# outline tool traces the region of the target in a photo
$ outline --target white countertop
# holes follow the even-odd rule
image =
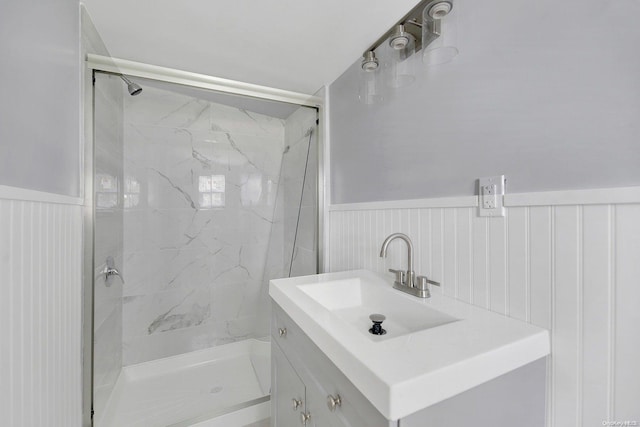
[[[548,355],[550,351],[549,335],[547,330],[441,295],[438,290],[432,291],[432,297],[424,300],[392,289],[392,280],[366,270],[358,270],[274,280],[270,282],[269,293],[272,298],[387,419],[396,420],[472,388]],[[359,278],[371,292],[379,292],[401,302],[426,307],[425,312],[435,310],[460,320],[439,326],[395,336],[384,337],[368,336],[351,323],[335,314],[302,290],[306,285]],[[396,295],[409,300],[397,300]]]

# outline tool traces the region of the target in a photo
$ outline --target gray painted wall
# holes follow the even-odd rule
[[[607,2],[592,0],[539,1],[519,0],[456,0],[458,15],[457,44],[461,52],[455,61],[419,74],[413,85],[395,91],[382,103],[369,107],[358,101],[359,60],[330,86],[332,203],[338,203],[469,195],[474,193],[477,177],[506,174],[508,192],[521,192],[640,185],[640,26],[636,23],[640,12],[640,3],[634,0]]]
[[[80,195],[80,55],[79,51],[80,37],[79,4],[77,0],[35,1],[7,0],[0,3],[0,55],[2,59],[0,70],[0,184],[74,196]]]

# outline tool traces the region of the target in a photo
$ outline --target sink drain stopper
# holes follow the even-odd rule
[[[382,323],[386,318],[384,315],[380,314],[371,314],[369,317],[373,324],[371,328],[369,330],[370,333],[376,335],[382,335],[386,334],[386,330],[382,328]]]

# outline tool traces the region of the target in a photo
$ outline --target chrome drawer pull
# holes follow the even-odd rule
[[[292,399],[293,409],[294,411],[298,409],[302,404],[302,400],[293,398],[295,399]]]
[[[327,397],[327,405],[330,411],[335,411],[337,407],[340,407],[342,402],[341,399],[340,395],[336,394],[336,397],[329,395]]]
[[[287,329],[285,328],[279,328],[278,330],[280,338],[281,337],[286,337],[287,333]]]

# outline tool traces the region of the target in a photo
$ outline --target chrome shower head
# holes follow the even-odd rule
[[[142,88],[138,84],[133,82],[123,75],[121,74],[120,76],[125,83],[127,83],[127,89],[131,96],[135,96],[140,94],[142,92]]]

